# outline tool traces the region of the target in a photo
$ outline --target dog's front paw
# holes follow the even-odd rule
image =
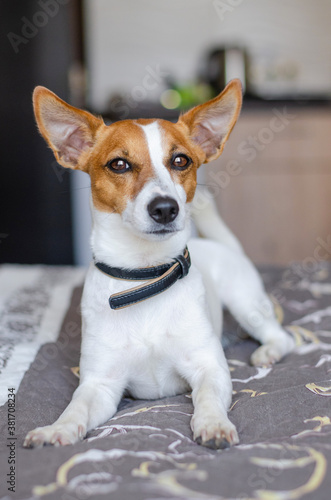
[[[191,423],[194,439],[198,444],[215,450],[228,448],[239,443],[238,433],[234,425],[228,419],[211,416],[197,417],[199,416],[193,416]]]
[[[40,448],[48,444],[56,446],[61,446],[73,444],[80,440],[82,440],[86,433],[86,430],[83,425],[79,425],[72,423],[65,423],[61,424],[55,424],[43,427],[39,427],[29,432],[24,441],[23,446],[29,448]]]

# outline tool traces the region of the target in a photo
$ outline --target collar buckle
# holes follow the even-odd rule
[[[179,263],[181,270],[181,274],[178,279],[181,279],[187,276],[189,271],[190,265],[190,260],[189,253],[186,259],[184,255],[177,256],[175,260],[175,261]]]

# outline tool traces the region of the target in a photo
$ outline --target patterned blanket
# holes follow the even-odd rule
[[[228,450],[214,451],[193,443],[189,422],[193,411],[190,393],[154,401],[123,399],[116,415],[103,425],[91,432],[84,441],[72,446],[29,450],[22,447],[25,434],[34,427],[52,423],[68,404],[79,380],[80,318],[80,299],[85,270],[77,268],[55,268],[44,266],[0,266],[0,499],[70,499],[159,500],[163,499],[192,500],[258,499],[269,500],[305,499],[326,500],[331,497],[331,477],[327,467],[331,460],[331,304],[331,264],[314,262],[291,265],[288,269],[262,268],[261,272],[279,319],[296,340],[296,350],[272,368],[255,368],[249,365],[249,356],[257,346],[227,313],[223,340],[233,380],[233,401],[229,416],[238,428],[241,444]]]

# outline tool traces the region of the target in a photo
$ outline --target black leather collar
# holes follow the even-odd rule
[[[157,266],[145,268],[140,268],[131,270],[109,266],[101,262],[95,262],[95,266],[101,271],[111,277],[124,280],[134,280],[139,281],[148,280],[147,283],[130,289],[125,291],[113,294],[109,298],[109,304],[112,309],[120,309],[129,306],[147,299],[164,291],[175,283],[179,279],[183,278],[188,274],[191,263],[189,251],[186,247],[183,253],[174,259],[173,263]]]

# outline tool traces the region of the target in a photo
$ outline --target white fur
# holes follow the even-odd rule
[[[82,314],[83,318],[80,383],[69,406],[53,425],[36,429],[27,435],[24,446],[41,446],[46,443],[69,444],[83,438],[87,431],[103,423],[114,415],[124,390],[137,398],[151,399],[174,395],[192,389],[194,412],[191,424],[194,437],[204,444],[222,447],[225,443],[234,444],[238,442],[237,432],[227,415],[232,393],[231,377],[220,342],[221,326],[221,304],[227,306],[245,329],[263,344],[252,356],[253,364],[271,364],[292,349],[293,342],[276,321],[272,307],[256,271],[227,229],[219,232],[218,240],[224,238],[225,243],[203,240],[191,240],[188,244],[193,264],[188,275],[163,293],[140,303],[121,310],[111,310],[108,304],[109,295],[132,287],[132,283],[111,278],[99,271],[92,262],[87,274],[82,301]],[[174,184],[169,173],[163,164],[162,137],[158,122],[143,127],[156,176],[146,184],[135,200],[130,202],[122,215],[99,212],[92,205],[93,225],[91,244],[96,259],[112,265],[128,268],[145,267],[171,261],[182,252],[189,239],[190,230],[189,207],[185,202],[183,187]],[[147,204],[158,193],[175,197],[180,207],[173,234],[166,238],[152,239],[146,234],[154,224],[147,212]],[[207,203],[199,219],[209,213],[215,222],[214,231],[225,227],[216,214],[214,207]],[[209,223],[208,233],[213,233]]]
[[[172,195],[176,196],[176,188],[180,187],[181,191],[185,193],[182,187],[174,183],[169,172],[163,163],[164,152],[162,145],[162,135],[157,120],[147,125],[140,127],[143,129],[147,142],[150,159],[156,175],[156,182],[160,189],[163,195]]]
[[[157,120],[149,125],[141,126],[144,132],[146,139],[150,158],[154,171],[154,175],[150,181],[146,183],[136,198],[132,201],[128,201],[127,205],[122,215],[122,220],[131,233],[140,236],[142,232],[148,240],[159,242],[160,237],[153,235],[153,231],[159,229],[158,225],[148,214],[147,207],[154,197],[159,196],[169,196],[177,201],[179,208],[179,214],[171,225],[171,229],[175,232],[184,231],[187,225],[186,223],[190,216],[189,207],[186,203],[186,193],[182,186],[178,183],[174,183],[169,172],[163,163],[163,159],[164,153],[162,147],[162,139],[161,132]],[[164,258],[170,258],[168,253]]]

